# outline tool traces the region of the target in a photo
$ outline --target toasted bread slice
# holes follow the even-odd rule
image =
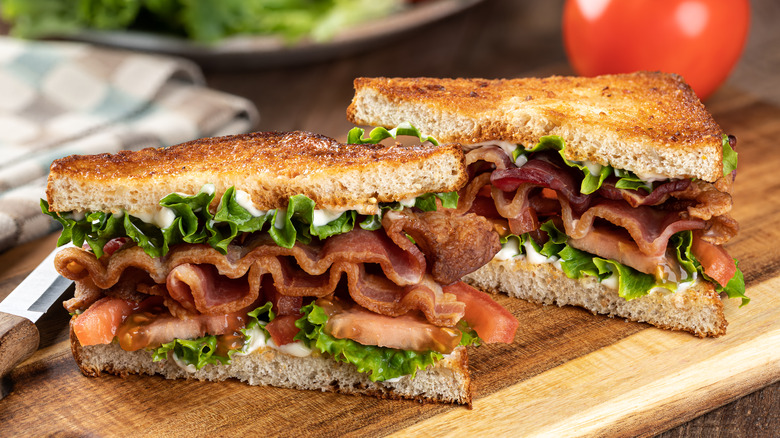
[[[709,336],[716,337],[726,333],[727,323],[723,310],[723,302],[711,283],[700,280],[688,289],[674,293],[666,291],[652,291],[647,295],[629,300],[619,297],[617,290],[597,281],[594,277],[586,276],[580,279],[572,279],[551,264],[531,264],[524,257],[505,260],[493,260],[478,270],[464,277],[464,281],[478,288],[495,293],[503,292],[511,296],[542,304],[572,305],[582,307],[595,313],[624,318],[631,321],[646,322],[664,329],[687,331],[701,337]]]
[[[372,382],[367,374],[358,372],[354,365],[336,361],[323,355],[313,355],[305,357],[292,356],[270,348],[262,348],[246,356],[235,355],[229,365],[206,365],[199,370],[189,371],[181,367],[171,358],[157,362],[153,362],[151,353],[145,350],[131,352],[123,350],[117,343],[86,346],[80,344],[71,327],[70,338],[73,355],[83,375],[95,377],[105,373],[119,375],[137,374],[160,375],[168,379],[192,379],[218,381],[234,378],[253,385],[337,392],[346,394],[363,395],[395,399],[412,399],[420,401],[471,405],[471,386],[466,348],[461,346],[433,366],[418,372],[415,377],[405,376],[393,381]]]
[[[250,134],[203,139],[165,148],[87,156],[70,156],[52,163],[47,190],[47,196],[51,211],[93,211],[141,213],[147,214],[159,210],[159,201],[168,194],[177,192],[195,195],[206,184],[215,184],[215,205],[225,190],[232,186],[248,193],[256,208],[263,210],[286,208],[289,197],[299,194],[309,196],[320,209],[353,209],[364,214],[376,213],[377,203],[403,200],[431,192],[447,192],[459,189],[467,180],[462,150],[456,145],[435,146],[428,144],[416,146],[356,145],[345,146],[328,137],[302,132],[262,132]]]
[[[567,159],[580,161],[587,160],[636,173],[639,177],[697,178],[713,182],[722,175],[722,131],[689,86],[677,75],[660,73],[640,72],[631,74],[608,75],[591,78],[571,77],[528,78],[504,80],[409,78],[359,78],[354,81],[355,96],[346,113],[350,121],[362,125],[393,127],[407,122],[441,141],[471,144],[494,140],[502,140],[533,147],[544,135],[557,135],[565,139]]]

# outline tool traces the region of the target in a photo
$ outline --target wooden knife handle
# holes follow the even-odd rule
[[[29,357],[37,350],[40,338],[38,330],[34,323],[26,318],[6,313],[0,312],[0,376],[5,376],[18,364]]]

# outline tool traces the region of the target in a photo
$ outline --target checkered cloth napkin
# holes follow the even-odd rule
[[[0,251],[39,237],[59,228],[57,223],[41,213],[39,204],[44,195],[48,170],[52,160],[73,154],[91,154],[171,145],[198,138],[247,132],[257,123],[257,109],[247,100],[205,88],[201,72],[196,65],[180,59],[108,49],[77,43],[51,42],[32,42],[0,37]]]

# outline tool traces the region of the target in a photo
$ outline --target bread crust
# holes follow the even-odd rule
[[[567,142],[566,157],[571,160],[588,160],[643,175],[671,178],[699,178],[713,183],[722,173],[722,131],[692,90],[678,75],[655,72],[638,72],[633,74],[607,75],[590,78],[554,76],[546,78],[486,79],[390,78],[358,78],[354,80],[355,96],[347,111],[347,118],[355,124],[390,127],[407,122],[442,141],[470,144],[494,140],[504,140],[533,147],[543,135],[559,135]]]
[[[552,264],[531,264],[523,256],[505,260],[494,260],[476,271],[464,277],[464,281],[480,289],[494,293],[504,293],[510,296],[542,304],[572,305],[585,308],[592,312],[639,322],[645,322],[664,329],[687,331],[701,337],[717,337],[725,334],[728,323],[723,312],[723,302],[711,283],[701,280],[695,285],[682,292],[652,292],[642,297],[626,300],[618,295],[618,291],[599,282],[594,277],[586,276],[580,279],[571,279]]]
[[[314,200],[318,208],[344,209],[355,208],[361,213],[374,214],[378,203],[402,200],[431,192],[447,192],[459,189],[467,180],[462,150],[458,145],[435,146],[430,144],[414,146],[386,145],[343,145],[328,137],[298,131],[294,132],[263,132],[198,140],[166,148],[83,156],[70,156],[56,161],[52,164],[47,187],[47,198],[52,211],[92,211],[148,213],[158,210],[160,199],[173,192],[195,194],[208,182],[217,188],[213,209],[226,189],[233,186],[248,193],[256,208],[263,210],[286,208],[288,199],[300,193]]]
[[[70,332],[71,349],[75,360],[82,373],[89,377],[100,377],[103,373],[124,376],[132,374],[160,375],[168,379],[192,379],[218,381],[234,378],[253,385],[325,391],[390,399],[408,399],[424,402],[462,404],[471,407],[472,394],[466,347],[459,347],[432,367],[418,372],[414,378],[404,377],[395,382],[372,382],[365,373],[359,373],[354,365],[336,361],[320,354],[302,358],[291,356],[270,348],[263,348],[247,356],[234,356],[230,365],[207,365],[193,373],[184,370],[171,359],[153,363],[151,353],[144,350],[130,352],[122,350],[117,343],[100,345],[82,346],[74,333],[71,319]],[[286,374],[280,374],[278,370],[284,370]]]

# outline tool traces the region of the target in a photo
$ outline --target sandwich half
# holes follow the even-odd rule
[[[729,215],[732,206],[731,189],[736,173],[735,138],[726,135],[681,77],[672,74],[642,72],[589,78],[565,77],[509,79],[356,78],[355,95],[346,115],[355,124],[388,128],[411,125],[440,141],[461,143],[466,156],[470,183],[460,192],[459,210],[477,213],[493,222],[503,246],[490,263],[463,278],[471,285],[540,303],[581,306],[593,312],[645,322],[667,329],[688,331],[702,337],[724,335],[727,326],[721,296],[738,297],[746,305],[742,272],[723,247],[738,231],[738,223]]]
[[[254,384],[465,404],[472,402],[466,345],[512,341],[518,321],[488,296],[459,280],[480,267],[500,250],[499,239],[485,217],[456,211],[457,192],[468,181],[463,153],[457,145],[343,145],[330,138],[303,132],[266,132],[201,140],[162,149],[63,158],[52,163],[43,211],[61,222],[64,228],[59,244],[73,242],[74,247],[62,249],[55,258],[57,271],[76,282],[76,295],[64,305],[71,313],[71,340],[74,357],[85,375],[141,373],[160,374],[168,378],[239,379]]]

